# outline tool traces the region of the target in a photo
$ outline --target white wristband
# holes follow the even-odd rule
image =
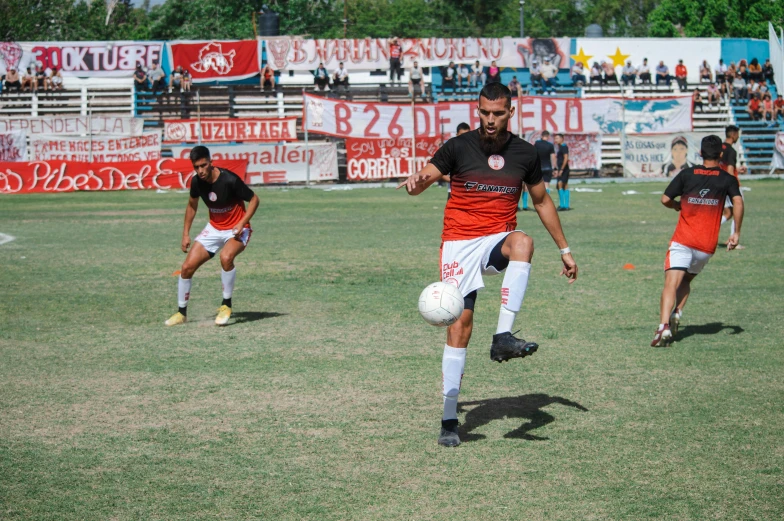
[[[564,248],[559,250],[560,254],[563,255],[571,253],[571,251],[569,247],[568,246]]]

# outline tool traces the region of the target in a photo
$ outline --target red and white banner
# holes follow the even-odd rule
[[[421,67],[432,67],[446,65],[450,62],[472,64],[478,59],[483,66],[489,66],[494,59],[499,67],[528,68],[531,61],[537,57],[542,64],[545,57],[549,58],[553,64],[562,69],[569,69],[571,39],[497,38],[408,38],[398,40],[402,47],[402,62],[404,67],[411,67],[416,59]],[[336,69],[341,61],[348,70],[366,70],[385,69],[389,67],[390,53],[389,40],[381,38],[349,39],[304,39],[297,37],[277,37],[263,40],[267,51],[267,61],[274,70],[315,70],[321,61],[329,70]]]
[[[17,131],[24,131],[30,136],[45,134],[46,135],[86,135],[90,133],[95,134],[137,136],[142,134],[144,120],[140,118],[107,116],[92,116],[91,121],[85,116],[54,116],[50,117],[0,118],[0,133],[5,133]]]
[[[370,139],[346,138],[347,162],[347,181],[358,181],[381,180],[408,176],[424,167],[441,145],[442,141],[440,137],[417,138],[416,147],[416,158],[414,158],[411,138],[391,139]]]
[[[189,187],[191,178],[194,174],[190,160],[161,159],[153,161],[98,163],[92,163],[57,161],[38,161],[14,163],[0,163],[0,194],[35,193],[52,193],[82,191],[98,191],[152,189],[185,189]],[[247,162],[239,160],[233,161],[215,161],[216,166],[227,169],[244,178],[246,174]]]
[[[159,132],[145,132],[142,136],[123,137],[95,136],[91,139],[83,137],[37,136],[30,139],[31,159],[36,161],[47,160],[63,160],[81,162],[120,162],[153,160],[161,158],[161,137]]]
[[[22,72],[36,62],[40,62],[43,69],[56,68],[65,76],[86,77],[131,77],[138,63],[146,69],[152,67],[154,61],[161,62],[163,42],[127,41],[118,41],[106,42],[94,41],[92,42],[0,42],[0,74],[5,74],[11,66]]]
[[[169,44],[170,54],[170,62],[172,69],[180,66],[189,71],[194,83],[245,79],[259,74],[261,69],[260,62],[259,42],[254,40],[225,40],[223,41],[174,41]]]
[[[24,132],[13,132],[9,133],[0,133],[0,162],[9,162],[26,161],[26,136]]]
[[[601,155],[602,141],[601,134],[595,133],[588,134],[564,134],[564,142],[568,148],[568,159],[570,170],[591,170],[600,169],[602,165]],[[525,139],[532,144],[541,137],[541,131],[531,131],[525,133]]]
[[[201,136],[201,143],[256,142],[297,141],[296,124],[296,117],[275,119],[269,118],[250,118],[200,119],[200,126],[198,120],[165,120],[164,143],[177,143],[198,142]]]
[[[309,144],[308,150],[303,144],[294,144],[267,146],[251,145],[221,145],[208,147],[213,160],[244,160],[248,162],[246,182],[250,184],[273,184],[299,182],[306,182],[308,178],[307,164],[310,163],[310,181],[325,181],[338,179],[337,149],[334,143]],[[172,152],[175,158],[188,158],[193,145],[189,146],[171,146]]]

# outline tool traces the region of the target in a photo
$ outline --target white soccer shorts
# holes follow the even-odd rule
[[[490,255],[494,247],[512,232],[502,232],[495,234],[467,240],[451,241],[443,242],[441,250],[441,281],[458,286],[461,292],[465,296],[476,290],[484,288],[483,275],[494,275],[501,273],[493,267],[488,265]]]
[[[235,237],[231,229],[227,230],[218,230],[208,223],[200,234],[196,237],[195,241],[201,243],[208,252],[213,255],[218,251],[230,240]],[[240,240],[246,247],[249,241],[253,230],[246,226],[240,236]]]
[[[696,249],[685,246],[676,242],[671,242],[665,260],[665,270],[674,269],[682,270],[694,275],[699,274],[707,264],[713,254],[706,253]]]
[[[725,202],[724,207],[727,208],[732,208],[733,206],[731,197],[728,194],[725,198]],[[744,198],[743,193],[741,190],[741,196],[745,203],[745,196]]]

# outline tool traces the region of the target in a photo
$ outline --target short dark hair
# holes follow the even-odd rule
[[[470,125],[464,122],[461,122],[457,127],[456,132],[460,132],[462,130],[470,131],[471,130]]]
[[[510,89],[501,83],[493,82],[485,85],[480,92],[480,98],[484,97],[490,101],[494,101],[501,98],[505,98],[507,107],[511,106],[511,101],[512,95]]]
[[[190,152],[189,157],[192,163],[194,163],[199,160],[204,159],[210,159],[210,153],[207,147],[200,145],[194,147]]]
[[[548,137],[550,136],[550,132],[546,130],[544,130],[541,134],[542,137]]]
[[[719,136],[713,135],[709,135],[702,139],[701,144],[701,153],[703,160],[717,160],[721,157],[722,149],[722,142]]]
[[[729,137],[734,134],[739,133],[739,127],[735,125],[730,125],[726,127],[725,132],[725,137]]]
[[[561,137],[559,138],[564,139],[564,134],[562,133],[557,133],[553,136],[556,137]]]

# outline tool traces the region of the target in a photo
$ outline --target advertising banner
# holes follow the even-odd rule
[[[414,167],[414,157],[411,138],[389,139],[372,139],[346,138],[347,162],[347,181],[358,181],[381,180],[400,177],[406,177],[424,167],[441,145],[442,141],[440,137],[417,138],[416,147],[416,163]]]
[[[26,161],[26,136],[24,132],[13,132],[9,133],[0,133],[0,162],[7,162]]]
[[[215,160],[244,160],[248,162],[246,182],[252,184],[307,182],[307,163],[310,162],[310,180],[314,182],[338,179],[337,149],[334,143],[309,144],[308,150],[301,144],[274,145],[270,146],[248,145],[225,145],[209,146],[211,157]],[[187,159],[192,148],[192,146],[171,146],[172,152],[175,158]]]
[[[189,187],[191,178],[194,174],[190,160],[160,159],[152,161],[93,163],[58,161],[39,161],[8,163],[0,163],[0,194],[41,193],[151,189],[185,189]],[[235,160],[233,161],[215,161],[217,166],[231,170],[243,178],[246,174],[247,161]]]
[[[200,136],[203,143],[255,142],[297,141],[296,124],[296,117],[289,118],[249,118],[201,119],[199,124],[199,120],[165,120],[164,137],[164,143],[179,143],[198,142]]]
[[[648,177],[674,177],[683,169],[703,163],[700,155],[701,139],[710,134],[700,133],[674,133],[670,134],[645,136],[645,135],[627,137],[624,151],[625,167],[624,176],[629,177],[643,178]]]
[[[775,143],[775,149],[773,155],[771,167],[777,169],[784,169],[784,132],[780,132],[776,134]]]
[[[161,137],[159,132],[146,132],[140,136],[123,137],[95,136],[91,139],[86,137],[70,137],[48,136],[42,135],[31,138],[31,159],[36,161],[47,160],[64,160],[80,162],[120,162],[153,160],[161,158]],[[92,147],[92,155],[89,153]]]
[[[189,71],[194,83],[203,83],[213,81],[239,80],[251,77],[260,73],[260,61],[259,42],[254,40],[230,40],[228,41],[174,41],[169,44],[171,58],[170,62],[173,69],[180,66]]]
[[[542,64],[545,57],[561,69],[569,69],[570,38],[508,38],[400,38],[399,42],[402,48],[401,60],[404,67],[411,67],[416,59],[421,67],[433,67],[446,65],[450,62],[472,64],[478,59],[483,66],[489,66],[494,59],[499,67],[528,68],[533,58],[539,58]],[[277,37],[263,40],[267,53],[267,61],[274,70],[315,70],[321,61],[332,72],[342,61],[347,70],[366,70],[385,69],[389,68],[390,52],[389,39],[381,38],[349,39],[304,39],[297,37]]]
[[[91,121],[85,116],[53,116],[50,117],[0,118],[0,133],[5,133],[17,131],[24,131],[30,136],[45,134],[46,135],[72,136],[93,134],[94,135],[114,135],[137,136],[142,134],[144,120],[140,118],[107,116],[92,116]]]
[[[564,142],[568,148],[568,161],[570,170],[597,170],[602,167],[601,154],[602,143],[601,134],[595,133],[588,134],[564,134]],[[532,144],[541,137],[541,132],[537,131],[531,131],[525,133],[525,139]]]

